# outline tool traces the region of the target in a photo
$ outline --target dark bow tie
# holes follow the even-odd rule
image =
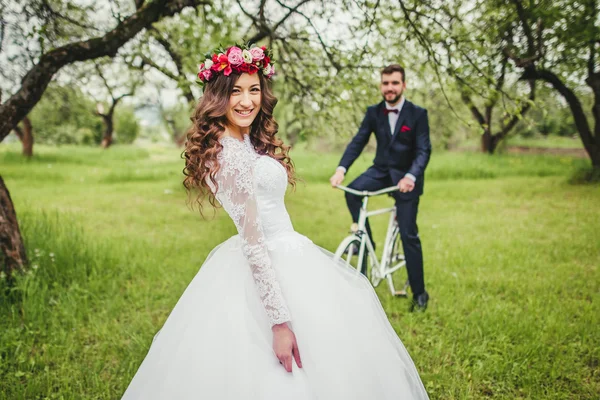
[[[396,109],[389,109],[385,108],[384,110],[384,114],[387,115],[390,113],[394,113],[398,114],[400,112]]]

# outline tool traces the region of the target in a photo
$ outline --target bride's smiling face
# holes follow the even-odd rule
[[[261,108],[261,101],[262,97],[260,81],[258,73],[252,74],[243,73],[234,85],[229,101],[228,109],[226,115],[227,119],[231,125],[242,128],[249,127],[255,119]]]

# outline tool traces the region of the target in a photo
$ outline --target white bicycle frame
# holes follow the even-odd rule
[[[403,255],[401,260],[391,260],[390,257],[394,243],[394,235],[397,234],[396,229],[397,224],[396,219],[396,208],[392,207],[369,211],[367,209],[368,201],[369,197],[390,193],[398,190],[398,186],[394,186],[375,191],[360,191],[340,185],[336,187],[346,192],[362,197],[362,204],[359,215],[358,225],[358,229],[340,243],[335,254],[336,259],[341,259],[344,251],[352,242],[358,239],[360,244],[356,269],[359,273],[362,265],[366,249],[372,262],[371,270],[372,284],[376,287],[380,281],[385,278],[388,283],[390,291],[393,295],[400,295],[404,296],[407,286],[405,285],[404,290],[399,292],[395,290],[392,274],[406,265]],[[367,218],[386,213],[390,213],[382,257],[380,262],[377,258],[370,238],[366,230],[366,224]],[[401,261],[396,264],[391,264],[397,261]],[[349,255],[351,260],[352,254]]]

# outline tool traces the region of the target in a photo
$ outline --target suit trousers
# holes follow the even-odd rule
[[[412,199],[401,199],[396,192],[394,194],[397,217],[406,263],[408,278],[414,298],[425,292],[423,265],[423,259],[421,241],[418,233],[417,218],[419,201],[419,197]],[[374,191],[398,184],[398,182],[393,182],[389,174],[372,166],[371,168],[361,175],[347,186],[353,189],[358,190]],[[353,222],[358,222],[360,210],[362,203],[362,197],[346,193],[346,202],[352,216]],[[369,221],[367,219],[366,226],[367,232],[373,243],[374,243]]]

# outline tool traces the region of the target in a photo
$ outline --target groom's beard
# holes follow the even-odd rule
[[[386,102],[390,104],[394,104],[398,102],[401,98],[402,97],[402,93],[397,94],[392,100],[387,100],[385,93],[383,96],[383,100]]]

